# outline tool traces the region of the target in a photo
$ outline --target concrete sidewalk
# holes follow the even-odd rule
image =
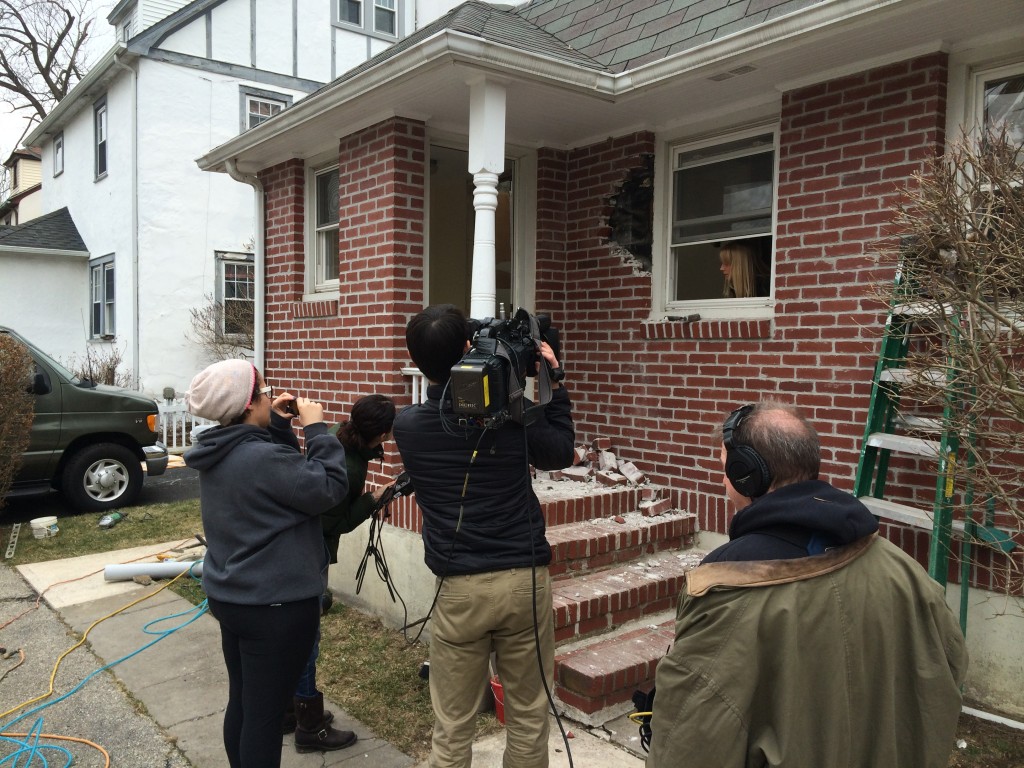
[[[18,654],[0,662],[0,731],[25,733],[34,730],[93,742],[110,754],[111,765],[126,768],[222,768],[225,762],[220,729],[228,691],[216,622],[208,613],[197,617],[192,605],[168,590],[159,590],[162,581],[146,588],[132,582],[105,582],[103,576],[104,565],[150,559],[173,543],[23,566],[16,571],[0,564],[0,647],[25,650],[25,661],[18,667]],[[339,766],[356,760],[378,768],[402,768],[418,764],[332,703],[338,727],[356,731],[360,740],[355,747],[335,752],[299,754],[292,749],[292,736],[283,737],[282,767]],[[644,760],[609,739],[589,732],[586,727],[564,720],[575,766],[639,768]],[[478,739],[474,746],[475,768],[500,768],[505,733]],[[40,743],[57,744],[73,753],[75,768],[106,765],[101,749],[75,741],[41,739]],[[569,765],[558,726],[551,724],[550,765]],[[87,633],[86,643],[66,656],[56,675],[53,697],[46,695],[55,663]],[[0,741],[0,761],[19,748],[15,738]],[[50,765],[65,765],[66,758],[48,750]],[[52,704],[93,674],[79,690]],[[26,707],[19,706],[37,697],[41,700]],[[106,665],[113,665],[109,672],[96,672]]]

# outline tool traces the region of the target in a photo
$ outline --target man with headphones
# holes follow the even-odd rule
[[[722,428],[721,458],[727,495],[738,510],[729,527],[729,541],[711,552],[689,575],[678,605],[674,645],[658,665],[648,767],[722,768],[764,766],[905,766],[945,768],[952,750],[967,662],[963,636],[940,588],[910,556],[877,534],[878,522],[859,500],[819,479],[820,447],[814,427],[792,406],[767,401],[733,410]]]

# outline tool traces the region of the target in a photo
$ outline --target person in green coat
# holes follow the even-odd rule
[[[336,563],[341,535],[352,531],[370,517],[385,487],[364,493],[368,464],[372,459],[383,459],[383,443],[389,439],[396,413],[395,405],[390,398],[375,394],[362,397],[353,405],[349,420],[331,429],[344,448],[349,491],[340,503],[321,513],[322,533],[330,555],[329,562]],[[323,696],[316,684],[316,663],[319,653],[319,631],[315,645],[298,684],[292,703],[285,715],[284,733],[295,732],[295,747],[297,752],[332,751],[346,748],[356,743],[357,737],[353,732],[332,728],[333,713],[323,709]],[[328,589],[321,598],[322,613],[326,613],[334,599]]]
[[[349,420],[331,429],[345,448],[349,492],[341,503],[321,514],[321,520],[324,537],[330,552],[330,563],[336,563],[341,535],[352,531],[369,518],[385,487],[363,492],[369,461],[383,459],[383,443],[390,439],[396,408],[392,400],[386,396],[373,394],[362,397],[353,405]]]

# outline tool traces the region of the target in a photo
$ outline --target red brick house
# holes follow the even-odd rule
[[[509,9],[471,0],[258,127],[210,151],[198,164],[251,181],[262,211],[263,364],[269,381],[323,400],[331,416],[340,418],[357,395],[376,390],[408,404],[413,392],[403,334],[408,318],[426,304],[448,301],[493,316],[497,302],[550,314],[562,333],[565,365],[580,441],[604,437],[656,482],[670,488],[675,507],[696,515],[700,530],[723,533],[729,525],[713,429],[735,405],[769,396],[799,404],[822,432],[825,476],[841,488],[852,489],[884,311],[869,287],[893,278],[875,257],[901,189],[963,129],[1007,119],[1023,135],[1024,11],[1019,0],[604,0],[592,3],[544,0]],[[973,658],[988,657],[972,682],[978,697],[1011,714],[1024,714],[1021,685],[996,680],[1018,652],[969,633]],[[759,278],[753,295],[724,296],[718,249],[732,242],[751,246]],[[928,535],[891,525],[887,533],[920,557]],[[415,530],[418,522],[411,505],[391,522]],[[396,473],[399,459],[393,450],[379,481]]]

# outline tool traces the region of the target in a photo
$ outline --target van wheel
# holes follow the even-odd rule
[[[83,511],[103,511],[131,504],[142,490],[143,474],[140,461],[130,449],[118,444],[105,443],[88,446],[80,450],[68,461],[63,472],[62,492],[73,507]]]

